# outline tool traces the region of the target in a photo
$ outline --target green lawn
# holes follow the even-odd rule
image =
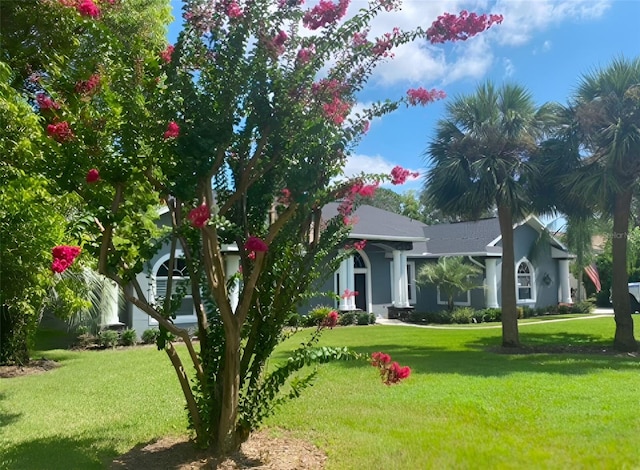
[[[299,399],[284,406],[266,423],[271,429],[288,429],[295,435],[314,442],[329,455],[329,469],[552,468],[640,469],[640,358],[631,356],[550,354],[506,355],[487,351],[487,347],[500,344],[500,329],[430,329],[384,326],[338,328],[325,334],[322,344],[349,345],[360,352],[384,351],[414,372],[403,384],[389,387],[380,384],[375,369],[363,363],[336,363],[322,367],[316,384]],[[0,380],[0,469],[79,469],[104,468],[105,463],[136,445],[160,436],[183,434],[186,420],[178,384],[166,357],[151,347],[91,353],[56,350],[36,354],[61,361],[62,367],[42,375]],[[540,323],[520,328],[524,344],[600,344],[607,348],[613,335],[613,318]],[[279,360],[302,340],[299,334],[288,340],[273,361]]]

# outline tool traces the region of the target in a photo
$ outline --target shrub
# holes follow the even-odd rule
[[[160,333],[159,329],[154,328],[152,329],[148,329],[144,331],[141,337],[143,343],[146,344],[155,344],[158,337],[159,337]]]
[[[132,346],[136,344],[137,342],[137,334],[135,330],[131,329],[126,329],[121,333],[120,340],[121,344],[125,346]]]
[[[571,309],[572,313],[583,313],[587,314],[592,313],[594,306],[593,302],[589,300],[585,300],[583,301],[577,302],[573,304]]]
[[[488,308],[481,311],[483,312],[482,319],[483,322],[497,322],[501,321],[501,309],[499,308]]]
[[[77,347],[82,348],[87,348],[96,344],[97,340],[96,336],[95,336],[90,333],[86,332],[78,335],[76,339],[77,343]]]
[[[451,319],[453,323],[464,324],[468,324],[473,322],[475,312],[473,308],[467,307],[458,308],[453,311],[451,315]]]
[[[523,306],[522,309],[522,317],[519,318],[530,318],[534,316],[538,316],[536,315],[536,311],[534,308],[527,306]]]
[[[560,314],[567,314],[572,313],[572,305],[566,304],[559,304],[557,308],[557,313]]]
[[[292,313],[288,318],[286,324],[290,327],[297,327],[303,324],[304,318],[304,317],[297,313]]]
[[[346,326],[353,325],[355,322],[355,313],[353,312],[345,312],[340,315],[338,324],[342,326]]]
[[[371,324],[375,324],[377,319],[375,314],[374,313],[370,313],[369,316],[369,323]]]
[[[305,327],[310,327],[319,326],[324,320],[330,312],[334,310],[334,308],[327,306],[319,306],[312,309],[309,313],[304,319],[305,323],[304,324]]]
[[[451,317],[449,313],[445,311],[441,311],[437,312],[411,312],[409,317],[408,322],[413,323],[426,324],[428,323],[445,324],[451,323]]]
[[[98,335],[98,341],[101,347],[109,347],[114,348],[118,344],[119,336],[118,332],[113,330],[102,330]]]
[[[368,325],[370,320],[369,315],[367,312],[362,312],[357,314],[357,325]]]

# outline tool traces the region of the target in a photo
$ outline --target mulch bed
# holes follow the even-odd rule
[[[0,366],[0,378],[11,378],[42,373],[56,368],[61,365],[57,362],[43,358],[36,360],[31,360],[27,365],[22,365]]]

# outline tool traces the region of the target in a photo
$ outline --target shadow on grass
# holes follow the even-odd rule
[[[6,411],[0,410],[0,429],[9,425],[17,421],[21,417],[21,413],[13,413]],[[4,402],[6,398],[6,393],[0,393],[0,402]]]

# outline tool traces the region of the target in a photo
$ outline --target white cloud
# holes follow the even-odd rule
[[[510,59],[504,57],[503,62],[505,70],[504,76],[508,78],[509,77],[513,76],[515,72],[515,67]]]
[[[392,169],[398,164],[390,161],[379,155],[372,156],[357,154],[349,157],[343,171],[344,176],[348,178],[361,175],[362,173],[369,174],[390,174]],[[407,189],[414,189],[415,183],[419,183],[421,179],[421,174],[417,178],[412,176],[407,179],[407,184],[400,186],[394,186],[389,183],[383,184],[383,186],[390,187],[401,192]],[[420,170],[406,168],[412,172],[420,172]]]

